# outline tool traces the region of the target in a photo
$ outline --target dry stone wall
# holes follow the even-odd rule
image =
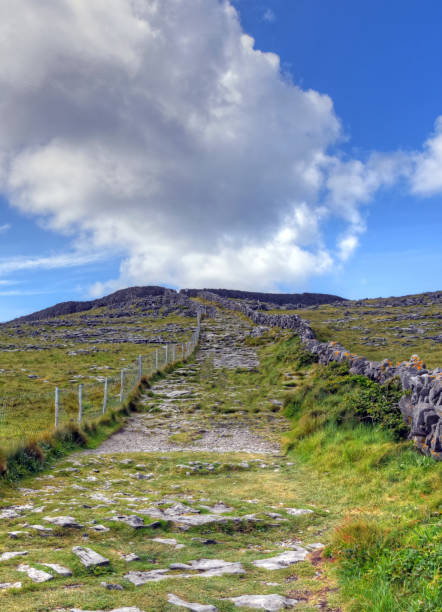
[[[394,365],[388,358],[378,363],[352,353],[336,342],[321,342],[316,339],[313,331],[307,322],[297,315],[279,314],[269,314],[253,310],[239,300],[230,300],[206,291],[199,291],[198,296],[208,301],[214,302],[223,307],[243,313],[258,325],[275,326],[292,330],[299,336],[305,348],[317,357],[319,363],[328,364],[333,361],[338,362],[345,362],[349,364],[351,373],[362,375],[381,384],[396,377],[400,379],[404,394],[399,403],[399,408],[405,420],[410,425],[410,437],[423,454],[442,461],[442,368],[428,370],[422,360],[415,355],[409,361]]]

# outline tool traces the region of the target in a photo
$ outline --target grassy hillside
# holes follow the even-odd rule
[[[290,387],[285,399],[285,412],[292,422],[292,429],[285,437],[287,453],[321,479],[322,494],[327,497],[341,520],[331,534],[325,556],[334,561],[347,609],[353,611],[402,612],[420,610],[433,611],[442,609],[442,520],[442,465],[418,454],[404,438],[405,430],[395,404],[399,394],[393,385],[381,386],[360,377],[350,375],[345,366],[334,364],[328,367],[309,363],[309,357],[294,338],[282,342],[274,349],[267,349],[267,369],[273,372],[277,368]]]
[[[319,366],[290,332],[272,329],[247,336],[240,342],[259,351],[260,367],[214,368],[213,360],[221,344],[217,339],[213,358],[191,365],[180,374],[193,391],[181,401],[185,426],[175,430],[168,425],[177,421],[163,411],[175,401],[149,391],[134,398],[134,408],[148,419],[148,431],[174,430],[168,441],[178,444],[192,444],[218,423],[225,428],[225,437],[235,439],[236,425],[246,426],[274,444],[282,438],[286,455],[264,459],[255,454],[191,453],[187,452],[110,455],[105,460],[88,456],[61,463],[44,476],[22,481],[20,490],[4,486],[1,509],[25,506],[30,492],[39,503],[4,520],[0,534],[3,550],[28,550],[26,557],[2,561],[2,583],[24,579],[23,589],[0,592],[0,605],[9,610],[39,610],[78,606],[93,610],[133,604],[147,610],[174,610],[166,601],[170,592],[190,601],[216,605],[219,610],[233,611],[235,605],[219,597],[233,597],[248,593],[277,593],[298,600],[293,609],[311,611],[318,609],[351,612],[437,612],[442,609],[442,542],[441,538],[442,464],[421,455],[406,438],[407,433],[396,405],[401,392],[394,383],[383,387],[362,377],[351,375],[345,365]],[[221,500],[239,517],[253,513],[256,518],[194,528],[185,532],[166,521],[137,531],[114,516],[140,513],[149,505],[166,508],[179,502],[192,507],[199,515]],[[241,562],[247,574],[184,580],[174,574],[167,580],[134,588],[124,577],[129,569],[146,571],[165,568],[170,561],[181,563],[202,558]],[[298,541],[306,545],[322,542],[326,547],[300,563],[270,574],[252,564]],[[32,583],[16,569],[21,561],[43,570],[43,563],[59,563],[72,569],[73,577],[57,577],[41,586]],[[104,569],[85,570],[72,553],[72,546],[89,546],[111,561]],[[43,536],[31,526],[41,524],[48,515],[70,515],[85,527],[81,530],[57,527]],[[325,334],[333,309],[338,330],[345,311],[323,307],[310,311]],[[404,325],[416,314],[425,314],[413,304],[413,312],[405,306],[395,306],[395,325]],[[122,423],[118,418],[91,432],[90,445]],[[20,460],[38,463],[41,444],[32,453],[17,459],[16,477],[20,477]],[[437,320],[438,306],[422,305],[425,309],[435,308],[419,320],[432,326]],[[51,452],[53,457],[66,452],[70,443],[67,436]],[[313,509],[313,513],[294,517],[286,511],[290,507]],[[179,549],[154,540],[158,538],[175,538]],[[121,555],[134,552],[140,557],[131,565]],[[123,590],[109,590],[100,583],[123,584]],[[106,533],[94,530],[94,521],[104,526]],[[382,309],[375,304],[373,316],[379,319]],[[229,344],[233,334],[221,324]],[[174,386],[174,374],[161,387]],[[179,333],[186,334],[187,316]],[[354,305],[354,314],[368,317]],[[419,346],[414,350],[430,362]],[[350,348],[349,341],[332,335]],[[23,532],[11,539],[10,532]],[[365,325],[379,323],[369,318]]]
[[[425,362],[427,367],[434,368],[442,365],[442,302],[391,306],[387,301],[377,300],[371,300],[362,302],[347,302],[342,305],[323,305],[313,309],[306,308],[284,312],[297,314],[310,323],[318,339],[324,341],[335,340],[352,352],[373,360],[381,360],[388,357],[396,361],[408,360],[412,354],[417,353]],[[281,313],[278,309],[275,313]]]
[[[76,420],[78,409],[78,385],[82,383],[85,408],[95,406],[99,410],[103,400],[104,379],[109,378],[109,404],[120,395],[120,371],[132,365],[140,354],[146,365],[154,365],[155,353],[159,349],[160,366],[164,356],[163,343],[180,343],[188,340],[196,325],[195,316],[185,307],[158,303],[157,307],[147,311],[134,301],[129,309],[124,305],[102,307],[86,312],[33,321],[19,320],[0,326],[0,444],[43,432],[52,425],[54,416],[54,387],[60,387],[60,415],[65,421]]]

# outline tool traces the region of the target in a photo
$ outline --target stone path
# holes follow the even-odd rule
[[[280,452],[279,444],[253,432],[250,416],[245,410],[237,419],[218,411],[211,411],[209,415],[202,413],[199,402],[204,395],[207,400],[207,388],[216,378],[216,371],[224,368],[254,370],[260,365],[256,350],[244,344],[245,338],[250,335],[251,326],[234,315],[218,314],[214,320],[206,322],[195,361],[176,370],[166,379],[156,383],[149,394],[142,399],[142,404],[151,408],[149,412],[132,416],[122,431],[112,436],[97,449],[89,452],[100,454],[127,452],[128,447],[136,452],[208,451],[220,453],[227,452],[243,452],[273,454]],[[221,395],[227,395],[229,404],[235,405],[238,396],[235,387],[218,389],[214,402],[214,406],[218,403]],[[277,421],[275,416],[273,424]]]
[[[253,373],[259,365],[256,351],[245,341],[251,330],[245,321],[224,313],[206,322],[197,358],[156,383],[142,400],[144,410],[129,419],[126,427],[95,450],[78,453],[54,466],[48,473],[29,480],[0,503],[0,609],[10,612],[40,611],[63,612],[142,612],[183,610],[231,612],[236,609],[263,610],[321,610],[335,612],[340,608],[328,606],[329,579],[318,565],[322,537],[328,521],[328,509],[311,504],[310,481],[303,491],[294,486],[296,467],[281,454],[279,442],[286,423],[278,411],[282,389],[272,389],[272,397],[262,397],[253,384]],[[251,409],[266,409],[257,415]]]

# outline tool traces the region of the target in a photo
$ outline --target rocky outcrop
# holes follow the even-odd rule
[[[275,307],[285,306],[289,306],[293,308],[302,308],[325,304],[334,304],[348,301],[346,299],[335,295],[316,293],[299,293],[295,294],[283,293],[269,293],[222,289],[205,289],[201,290],[195,289],[184,289],[179,292],[192,297],[199,295],[202,291],[214,294],[224,298],[238,299],[260,303],[260,307],[266,308],[266,306],[271,305]]]
[[[306,350],[315,355],[319,363],[328,364],[333,361],[348,363],[352,373],[365,376],[381,384],[396,377],[400,380],[404,393],[399,403],[398,407],[410,428],[410,435],[421,452],[438,460],[442,460],[442,368],[428,370],[423,362],[415,354],[409,361],[394,364],[389,358],[377,363],[350,352],[336,342],[318,342],[309,324],[298,315],[278,314],[269,314],[254,310],[239,300],[231,300],[207,291],[199,291],[198,296],[207,301],[217,303],[219,306],[240,312],[259,325],[279,327],[292,330],[299,336]]]
[[[174,290],[157,286],[147,286],[143,287],[133,287],[126,289],[120,290],[102,298],[88,301],[73,301],[63,302],[56,305],[19,318],[14,320],[14,322],[22,322],[39,321],[71,314],[83,312],[102,307],[107,307],[111,309],[120,309],[129,308],[146,302],[146,305],[163,303],[167,305],[174,304],[178,305],[182,304],[189,305],[190,300],[184,295],[179,294]]]

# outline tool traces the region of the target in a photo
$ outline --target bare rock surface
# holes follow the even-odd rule
[[[174,605],[188,609],[194,612],[216,612],[217,608],[212,605],[207,605],[196,603],[189,603],[184,600],[173,594],[168,594],[168,602]]]
[[[265,610],[267,612],[277,612],[282,609],[292,608],[297,602],[297,600],[284,597],[280,595],[272,594],[270,595],[245,595],[237,597],[229,598],[229,601],[232,601],[236,607],[245,608],[249,608],[261,610]]]
[[[85,567],[89,567],[104,566],[109,564],[109,560],[104,557],[98,553],[89,548],[85,548],[77,546],[72,549],[73,553],[78,556],[78,557]]]
[[[276,570],[288,567],[291,565],[305,560],[309,552],[308,550],[302,547],[297,547],[295,549],[270,558],[253,561],[253,565],[257,567],[269,570]]]
[[[34,582],[39,583],[47,582],[54,579],[53,575],[46,572],[42,570],[37,569],[25,564],[21,564],[23,565],[18,566],[17,571],[22,572],[27,574],[30,579]]]

